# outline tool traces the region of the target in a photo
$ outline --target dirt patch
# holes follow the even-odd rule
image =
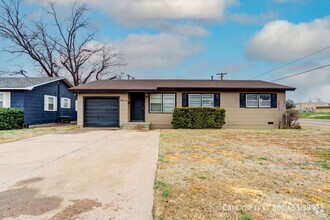
[[[7,218],[15,218],[21,216],[19,215],[24,215],[37,216],[57,208],[60,206],[62,199],[55,197],[42,197],[38,195],[39,190],[32,188],[19,188],[17,189],[13,189],[1,192],[0,193],[0,219]]]
[[[34,177],[36,178],[32,178],[20,181],[15,184],[16,187],[24,186],[35,183],[39,182],[45,179],[42,177]]]
[[[329,174],[330,164],[330,129],[314,128],[307,128],[300,130],[237,129],[233,130],[162,130],[161,135],[160,152],[156,180],[154,208],[155,219],[327,219],[330,214],[330,178]],[[162,182],[163,188],[156,186]]]
[[[76,219],[78,215],[85,213],[92,210],[95,208],[102,206],[102,203],[101,203],[96,200],[86,199],[82,199],[84,200],[71,200],[74,204],[71,205],[67,207],[61,212],[52,217],[51,220],[65,220]]]

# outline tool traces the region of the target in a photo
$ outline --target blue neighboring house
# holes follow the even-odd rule
[[[30,77],[26,78],[16,77],[0,77],[0,107],[7,107],[24,109],[24,122],[25,126],[48,123],[57,123],[60,116],[69,116],[72,121],[76,121],[77,117],[76,108],[76,97],[74,93],[68,90],[72,85],[67,79],[56,77],[48,78],[50,77]]]

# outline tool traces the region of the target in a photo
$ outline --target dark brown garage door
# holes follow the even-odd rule
[[[84,109],[84,126],[87,127],[119,127],[119,98],[117,97],[92,97],[88,98],[85,98]]]

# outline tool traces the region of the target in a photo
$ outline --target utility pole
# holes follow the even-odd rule
[[[228,74],[229,73],[218,73],[215,75],[220,75],[220,79],[223,80],[224,80],[224,76]]]

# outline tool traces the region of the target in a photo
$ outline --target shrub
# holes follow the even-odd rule
[[[226,110],[221,108],[211,107],[187,107],[183,108],[175,108],[173,115],[173,117],[172,124],[174,129],[181,128],[197,129],[208,128],[222,128],[222,127],[225,123],[225,114]]]
[[[4,130],[17,129],[22,128],[24,121],[24,112],[22,109],[12,108],[0,108],[0,130]]]
[[[302,129],[301,125],[299,125],[301,124],[297,122],[295,123],[290,127],[293,129]]]
[[[293,100],[289,99],[286,101],[286,109],[290,109],[295,108],[295,104]]]
[[[301,127],[299,123],[297,121],[299,117],[299,111],[294,109],[287,109],[283,115],[283,118],[284,128],[290,128],[297,129],[301,129]]]

